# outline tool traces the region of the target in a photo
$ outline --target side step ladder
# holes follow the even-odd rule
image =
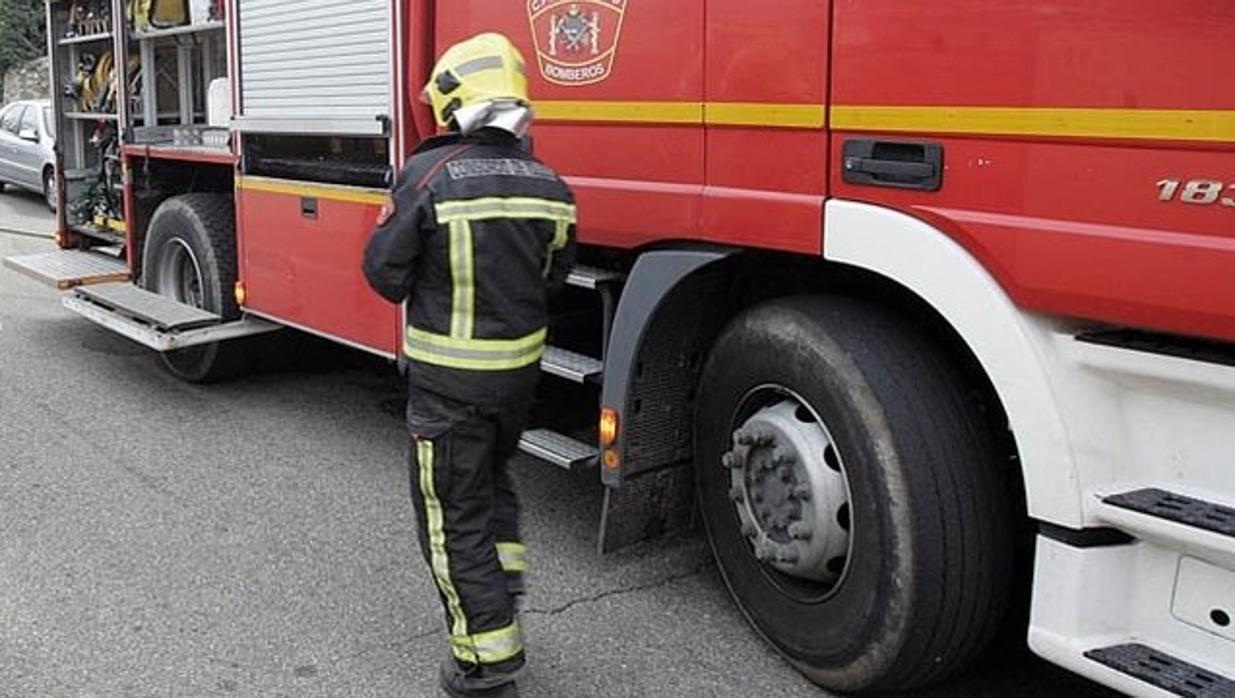
[[[1085,653],[1086,658],[1175,695],[1191,698],[1228,698],[1235,695],[1235,681],[1196,666],[1190,663],[1141,644],[1131,643],[1091,650]]]
[[[63,250],[55,252],[4,258],[4,265],[22,274],[60,290],[64,290],[87,285],[128,281],[130,277],[129,269],[122,259],[100,252],[73,250]]]
[[[80,287],[63,299],[63,304],[70,310],[110,330],[157,351],[162,352],[266,333],[282,329],[278,324],[251,317],[232,322],[224,322],[220,316],[145,290],[128,283],[109,283]]]
[[[567,470],[584,471],[596,465],[599,452],[598,448],[567,435],[547,429],[531,429],[523,434],[519,444],[520,451]],[[542,372],[582,385],[599,384],[603,376],[603,358],[595,358],[558,347],[547,347],[541,363]],[[623,273],[586,266],[578,266],[568,275],[566,283],[570,286],[599,293],[602,301],[603,323],[603,346],[607,346],[612,319],[616,308],[617,288],[625,277]]]
[[[595,464],[598,453],[597,448],[572,437],[546,429],[532,429],[524,432],[519,443],[519,449],[525,453],[567,470],[575,471],[584,470]]]
[[[1217,504],[1155,488],[1146,488],[1104,497],[1104,503],[1125,510],[1205,530],[1235,539],[1235,509]]]

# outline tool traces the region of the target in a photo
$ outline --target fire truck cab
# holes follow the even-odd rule
[[[685,525],[697,510],[733,599],[763,638],[812,681],[839,692],[907,691],[954,675],[979,655],[1023,595],[1031,597],[1027,641],[1040,656],[1111,687],[1136,695],[1235,695],[1235,97],[1220,81],[1235,70],[1235,6],[1219,3],[908,0],[451,0],[230,0],[220,3],[154,3],[135,19],[124,1],[47,2],[56,84],[95,74],[101,55],[111,55],[113,91],[58,94],[60,253],[7,260],[8,265],[67,289],[66,307],[162,353],[169,370],[190,381],[237,376],[272,330],[293,327],[395,360],[402,353],[402,312],[369,290],[360,271],[362,250],[403,161],[436,128],[417,94],[438,52],[482,30],[504,32],[523,50],[535,102],[534,151],[567,177],[579,200],[581,261],[556,309],[543,366],[553,391],[571,390],[587,419],[559,410],[522,439],[525,452],[600,480],[606,493],[598,540],[603,552]],[[81,32],[81,6],[107,13],[106,32]]]

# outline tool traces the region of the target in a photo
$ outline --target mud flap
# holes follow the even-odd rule
[[[614,552],[644,540],[687,527],[691,524],[693,508],[693,472],[688,462],[677,466],[646,473],[625,481],[620,488],[606,487],[598,540],[599,551],[603,554]]]

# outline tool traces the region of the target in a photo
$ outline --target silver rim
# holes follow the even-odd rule
[[[56,207],[56,200],[57,196],[56,189],[56,181],[54,175],[53,175],[46,178],[45,194],[47,205],[54,211]]]
[[[752,553],[765,567],[788,576],[822,586],[828,595],[841,585],[849,569],[853,544],[850,488],[840,451],[817,411],[796,392],[778,385],[765,385],[747,393],[735,414],[731,449],[723,455],[722,463],[730,472],[730,499]]]
[[[166,243],[155,271],[156,292],[184,304],[203,309],[203,285],[201,268],[190,246],[181,238],[173,238]]]

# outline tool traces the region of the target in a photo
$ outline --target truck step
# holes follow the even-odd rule
[[[125,283],[112,283],[78,288],[62,300],[66,308],[110,330],[157,351],[163,352],[265,333],[281,329],[281,325],[254,318],[247,318],[225,324],[218,315],[183,304]]]
[[[55,252],[4,258],[4,266],[61,290],[92,284],[121,282],[129,280],[129,270],[123,261],[103,254],[78,250],[63,250]]]
[[[598,452],[596,448],[569,436],[547,429],[536,429],[524,432],[519,443],[519,449],[523,452],[568,470],[594,465]]]
[[[1105,497],[1103,501],[1110,505],[1214,532],[1231,537],[1235,537],[1235,509],[1155,488],[1147,488]]]
[[[1135,330],[1115,330],[1087,331],[1076,336],[1076,340],[1085,343],[1117,348],[1227,366],[1235,366],[1235,344]]]
[[[1092,650],[1085,653],[1085,657],[1124,674],[1176,695],[1198,698],[1215,698],[1235,695],[1235,681],[1206,670],[1144,645],[1132,643]]]
[[[129,283],[111,283],[77,289],[75,296],[156,329],[165,331],[194,329],[210,325],[218,325],[223,321],[220,316],[145,290]]]
[[[589,290],[595,290],[604,284],[621,282],[625,277],[624,273],[593,267],[579,265],[574,267],[567,277],[566,281],[568,285]]]
[[[603,365],[601,361],[589,356],[556,347],[547,347],[541,363],[542,370],[546,373],[556,376],[581,384],[596,380],[603,374]]]

